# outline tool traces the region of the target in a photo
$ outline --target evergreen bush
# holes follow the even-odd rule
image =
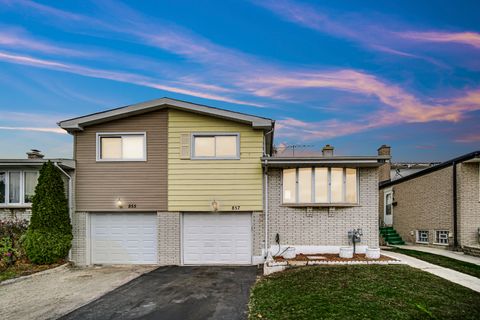
[[[50,264],[66,257],[71,246],[72,237],[72,228],[69,215],[68,201],[65,195],[65,190],[61,172],[52,162],[48,161],[42,166],[32,202],[32,214],[28,230],[23,241],[23,245],[27,255],[31,262],[38,264]]]

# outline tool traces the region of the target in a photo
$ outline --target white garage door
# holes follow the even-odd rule
[[[91,259],[92,264],[157,264],[157,220],[155,214],[132,213],[128,214],[120,213],[91,214],[91,231],[90,235]]]
[[[183,220],[183,263],[195,265],[204,264],[229,264],[234,265],[251,264],[252,255],[251,252],[252,243],[251,230],[251,214],[219,214],[211,213],[207,214],[185,213]]]

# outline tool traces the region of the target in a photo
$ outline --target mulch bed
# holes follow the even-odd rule
[[[367,258],[365,254],[354,254],[353,258],[340,258],[338,254],[307,254],[309,255],[301,254],[297,254],[295,258],[291,259],[286,259],[281,256],[274,257],[275,262],[292,261],[390,261],[395,259],[382,255],[381,255],[379,259],[371,259]]]
[[[17,260],[14,266],[4,269],[0,270],[0,279],[2,279],[2,274],[10,274],[13,276],[7,276],[5,280],[15,278],[32,274],[50,269],[57,267],[65,263],[67,261],[63,260],[59,261],[56,263],[48,265],[37,265],[33,264],[26,260]]]

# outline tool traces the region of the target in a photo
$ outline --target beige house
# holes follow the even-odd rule
[[[392,181],[388,175],[380,176],[379,211],[379,217],[381,225],[392,226],[405,242],[410,243],[445,247],[470,251],[479,246],[480,232],[480,151],[475,151]],[[389,147],[385,146],[378,152],[389,153]],[[385,163],[383,172],[387,172],[389,163]]]

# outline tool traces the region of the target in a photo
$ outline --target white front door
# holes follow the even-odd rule
[[[207,265],[211,264],[232,265],[248,265],[252,263],[252,246],[251,223],[251,213],[227,213],[223,214],[219,213],[185,213],[183,216],[183,263],[189,265]]]
[[[387,225],[392,225],[393,223],[393,192],[391,191],[384,191],[384,224]]]
[[[90,236],[91,264],[157,264],[157,215],[153,213],[97,213],[91,214],[90,223]]]

